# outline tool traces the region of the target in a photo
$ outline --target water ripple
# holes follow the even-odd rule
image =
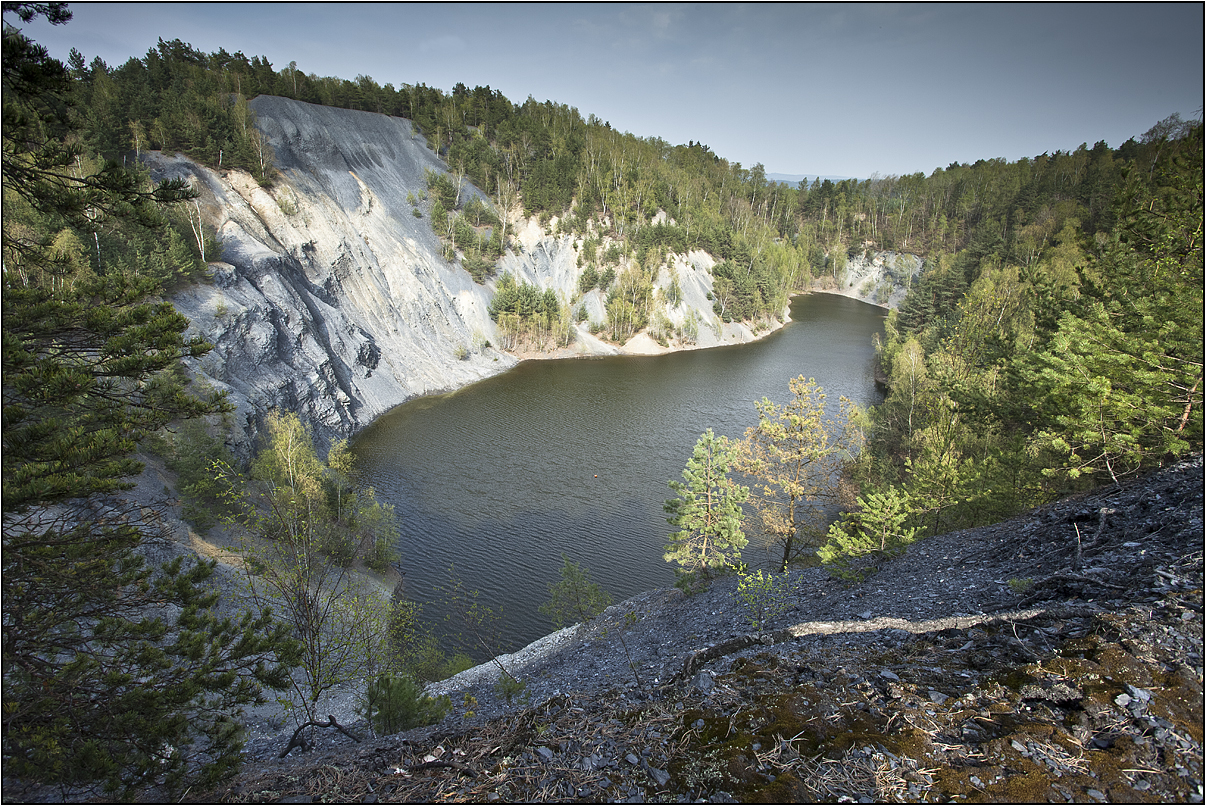
[[[864,405],[878,401],[872,374],[872,334],[882,329],[883,311],[842,297],[815,295],[794,300],[792,324],[758,343],[654,357],[626,357],[522,363],[511,371],[451,394],[398,407],[365,430],[352,445],[365,481],[397,509],[408,597],[426,602],[425,615],[440,622],[445,614],[435,589],[447,581],[450,563],[467,587],[478,590],[483,603],[504,612],[504,640],[511,650],[547,633],[552,626],[536,609],[548,596],[547,584],[557,579],[563,552],[586,567],[616,600],[673,582],[673,570],[661,557],[668,529],[661,503],[671,495],[666,480],[678,478],[698,436],[708,428],[735,438],[757,420],[753,402],[766,396],[781,404],[789,398],[788,379],[803,374],[825,386],[833,415],[842,394]]]

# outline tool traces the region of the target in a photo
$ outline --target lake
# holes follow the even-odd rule
[[[374,486],[379,499],[395,506],[400,529],[400,548],[408,598],[425,603],[424,616],[441,628],[445,610],[435,589],[448,581],[450,563],[466,588],[478,590],[480,602],[502,612],[503,643],[510,652],[552,631],[551,622],[536,609],[549,598],[548,584],[558,580],[562,553],[590,569],[591,577],[619,602],[645,590],[674,585],[673,567],[661,558],[669,531],[662,503],[673,495],[667,480],[678,479],[698,438],[707,428],[736,439],[758,420],[754,402],[765,396],[781,405],[790,400],[789,378],[812,377],[825,389],[828,415],[837,416],[840,395],[865,406],[880,402],[873,375],[873,335],[882,331],[885,310],[838,295],[812,294],[793,299],[789,325],[755,343],[653,356],[631,356],[522,362],[510,371],[449,394],[420,398],[391,410],[363,431],[352,445],[364,483]],[[743,559],[753,568],[775,564],[753,540]]]

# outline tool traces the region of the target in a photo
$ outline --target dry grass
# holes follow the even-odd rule
[[[190,529],[189,533],[190,545],[200,556],[218,561],[240,570],[244,570],[244,562],[242,557],[238,552],[217,546],[213,543],[202,538]]]
[[[911,767],[901,764],[912,760],[900,759],[895,761],[878,752],[868,754],[852,750],[839,759],[824,759],[819,756],[808,760],[800,759],[785,763],[781,767],[795,769],[796,777],[805,792],[819,803],[850,799],[854,794],[863,794],[878,802],[900,802],[905,800],[909,791],[910,780],[905,774]]]

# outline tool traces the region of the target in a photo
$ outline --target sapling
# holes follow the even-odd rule
[[[495,689],[510,703],[513,697],[524,690],[525,685],[510,672],[499,660],[500,650],[498,634],[499,615],[492,609],[479,603],[477,590],[467,591],[455,572],[454,564],[449,565],[449,584],[443,590],[449,607],[448,620],[455,622],[472,637],[468,640],[459,630],[457,634],[464,644],[476,646],[490,656],[490,661],[498,667],[502,676]]]
[[[734,595],[735,601],[745,609],[747,617],[755,631],[762,632],[768,622],[783,613],[791,606],[790,595],[790,580],[788,574],[765,574],[761,569],[752,574],[742,574]]]

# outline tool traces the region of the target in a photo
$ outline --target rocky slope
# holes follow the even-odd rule
[[[262,414],[274,406],[293,410],[313,426],[320,441],[353,434],[388,409],[416,396],[457,388],[512,366],[518,357],[486,345],[499,343],[488,309],[495,281],[479,286],[459,264],[445,261],[427,214],[425,171],[447,171],[407,120],[262,96],[252,101],[259,126],[273,150],[281,177],[269,188],[260,187],[243,171],[208,169],[182,157],[150,152],[145,158],[154,178],[186,177],[200,192],[199,215],[217,230],[222,255],[210,257],[214,282],[182,289],[172,299],[196,331],[216,345],[212,353],[190,367],[200,379],[229,392],[238,409],[237,447],[246,453]],[[743,324],[721,324],[710,307],[712,257],[700,251],[676,258],[658,277],[661,287],[671,284],[673,269],[683,292],[683,303],[663,311],[676,326],[694,316],[700,324],[695,342],[662,347],[642,333],[626,346],[608,345],[580,326],[576,342],[560,354],[647,352],[748,341],[757,335]],[[543,289],[552,288],[566,301],[586,306],[594,323],[605,320],[600,292],[578,298],[578,239],[551,235],[530,220],[516,225],[516,245],[500,262],[499,273],[508,272]]]
[[[898,308],[905,297],[912,282],[922,270],[923,262],[918,256],[890,251],[869,251],[848,259],[838,278],[823,276],[816,280],[815,289],[853,298],[871,304],[887,308]]]
[[[517,701],[507,702],[492,687],[498,670],[486,665],[433,687],[453,696],[454,710],[437,726],[357,743],[332,731],[320,737],[315,751],[278,759],[284,736],[251,744],[246,772],[217,791],[196,798],[240,803],[318,801],[911,801],[1203,802],[1203,461],[1201,455],[1123,487],[1098,489],[995,525],[924,539],[862,583],[845,585],[816,568],[793,573],[789,609],[755,632],[729,578],[690,598],[675,590],[653,591],[612,607],[589,624],[548,637],[503,662],[527,685]]]

